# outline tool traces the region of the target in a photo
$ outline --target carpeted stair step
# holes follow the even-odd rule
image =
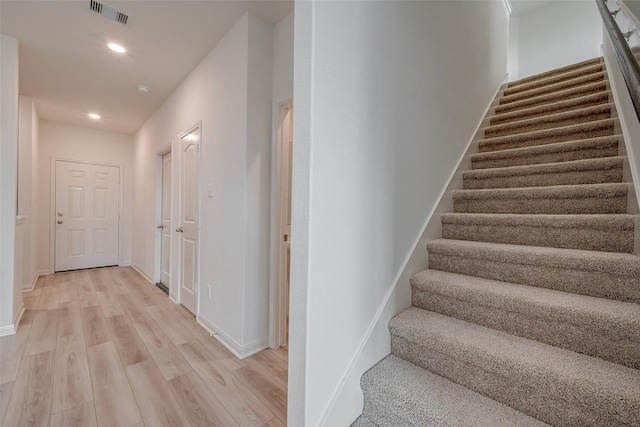
[[[573,427],[606,426],[610,427],[640,425],[640,371],[599,359],[435,313],[412,307],[392,319],[389,325],[392,337],[392,354],[490,398],[510,406],[535,418],[556,426]]]
[[[603,64],[599,63],[590,66],[551,76],[546,77],[542,77],[532,81],[515,85],[510,85],[503,91],[504,97],[522,92],[539,88],[571,80],[596,73],[600,73],[603,72]]]
[[[519,110],[507,113],[495,115],[490,118],[490,125],[499,125],[517,121],[559,113],[608,103],[610,99],[610,91],[590,94],[576,98]]]
[[[442,238],[448,239],[521,245],[551,247],[609,252],[634,253],[634,231],[635,219],[633,215],[546,215],[524,214],[517,215],[507,214],[479,214],[456,213],[442,215]]]
[[[364,408],[363,415],[368,423],[353,425],[365,427],[377,426],[394,427],[402,426],[413,427],[429,426],[438,427],[452,426],[461,427],[488,426],[497,427],[542,427],[546,424],[503,404],[477,393],[395,356],[389,355],[364,374],[361,380],[361,386],[364,393]]]
[[[608,136],[614,135],[617,119],[610,118],[594,121],[549,129],[539,130],[517,134],[483,139],[478,142],[479,152],[485,152],[528,147],[568,141]]]
[[[607,360],[635,369],[640,369],[640,308],[638,304],[592,297],[450,273],[431,269],[414,274],[411,279],[413,306],[495,329],[526,338]]]
[[[623,141],[621,135],[610,136],[549,144],[537,146],[479,153],[471,155],[472,169],[478,170],[516,166],[565,162],[595,158],[612,157],[617,156],[619,152],[619,143]]]
[[[527,77],[508,83],[508,87],[511,88],[537,80],[546,79],[554,75],[565,74],[577,70],[593,66],[599,64],[602,66],[602,57],[598,57],[592,59],[573,64],[563,67],[558,68],[531,76]]]
[[[463,186],[464,190],[477,189],[530,187],[608,183],[622,183],[625,157],[610,157],[533,165],[514,166],[499,168],[464,171],[463,176]]]
[[[607,103],[568,111],[501,124],[490,126],[484,129],[484,134],[485,138],[491,138],[518,134],[540,130],[562,127],[610,118],[615,106],[611,103]]]
[[[503,95],[499,100],[500,105],[506,104],[542,95],[566,90],[572,88],[582,86],[591,83],[604,81],[606,76],[604,71],[590,74],[553,84],[535,88],[510,95]]]
[[[537,106],[541,106],[583,97],[590,94],[594,94],[603,93],[608,91],[607,85],[607,81],[605,80],[585,84],[559,91],[532,97],[496,106],[494,109],[495,114],[505,114],[531,108]]]
[[[640,303],[640,258],[632,254],[505,244],[442,239],[427,243],[429,268],[454,273],[524,285],[552,289],[584,295]]]
[[[459,190],[453,191],[454,212],[459,213],[532,214],[627,214],[627,199],[629,192],[629,184],[625,183],[605,184],[565,185],[543,187],[486,189],[478,190]]]

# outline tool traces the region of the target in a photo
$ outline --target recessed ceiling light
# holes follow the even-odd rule
[[[118,53],[122,53],[126,52],[126,49],[122,46],[118,44],[114,43],[109,43],[107,46],[113,51]]]
[[[88,116],[93,119],[97,119],[96,120],[101,118],[101,116],[97,114],[93,113],[88,114]]]
[[[138,83],[137,88],[140,93],[148,93],[150,92],[150,88],[148,86],[140,84],[139,85]]]

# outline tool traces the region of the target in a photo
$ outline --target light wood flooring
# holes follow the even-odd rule
[[[196,323],[194,316],[183,307],[172,303],[165,294],[130,267],[113,267],[49,275],[40,278],[34,291],[24,294],[25,312],[16,334],[0,338],[0,419],[3,427],[44,426],[58,427],[177,426],[252,426],[285,427],[287,396],[287,353],[285,349],[263,351],[247,359],[238,360]]]

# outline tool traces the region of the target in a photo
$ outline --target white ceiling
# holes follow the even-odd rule
[[[132,23],[126,27],[88,10],[88,0],[37,1],[21,0],[0,0],[0,32],[18,39],[20,44],[20,94],[34,98],[40,117],[44,119],[132,134],[139,128],[217,43],[245,12],[250,11],[273,26],[293,10],[293,0],[275,0],[243,1],[239,0],[215,1],[208,0],[192,1],[173,0],[155,1],[146,0],[134,1],[106,0],[102,2],[132,16]],[[105,47],[108,42],[118,42],[129,50],[124,54],[116,54]],[[141,95],[136,87],[139,83],[151,87],[151,93]],[[89,112],[101,114],[103,119],[96,121],[86,117]]]

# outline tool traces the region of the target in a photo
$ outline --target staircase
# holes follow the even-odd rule
[[[363,413],[352,426],[563,426],[640,426],[640,260],[634,253],[635,217],[629,213],[638,208],[633,189],[625,178],[624,141],[617,131],[618,124],[601,57],[511,83],[504,91],[479,144],[479,153],[472,156],[472,170],[463,172],[464,189],[453,192],[454,213],[442,215],[442,239],[428,243],[429,269],[412,276],[412,307],[390,320],[392,354],[370,369],[360,380],[365,400]]]

